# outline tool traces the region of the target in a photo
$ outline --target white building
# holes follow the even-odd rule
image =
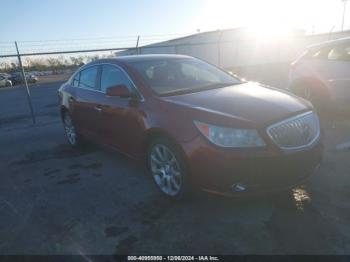
[[[246,66],[273,63],[290,62],[298,56],[306,46],[320,42],[350,36],[350,31],[312,35],[304,35],[302,31],[295,31],[283,37],[270,38],[266,37],[256,37],[246,29],[242,28],[231,29],[205,32],[144,46],[139,48],[139,54],[184,54],[194,56],[225,68]],[[137,54],[136,48],[115,53],[119,56]]]
[[[299,56],[306,46],[317,43],[350,36],[350,31],[338,32],[325,34],[309,35],[304,35],[304,31],[294,31],[280,37],[257,36],[251,33],[248,29],[241,28],[205,32],[140,47],[138,50],[132,49],[116,53],[116,55],[151,54],[183,54],[193,56],[209,62],[223,68],[232,70],[240,76],[259,81],[268,79],[267,83],[281,85],[281,78],[285,78],[290,63]]]

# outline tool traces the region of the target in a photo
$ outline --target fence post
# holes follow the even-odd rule
[[[25,75],[24,69],[23,67],[21,58],[18,47],[17,42],[15,42],[16,49],[17,51],[17,55],[22,76],[25,84],[27,97],[28,102],[30,110],[33,123],[34,125],[36,122],[35,117],[32,104],[31,96],[27,81]]]
[[[140,54],[139,45],[140,36],[138,36],[137,39],[136,48],[136,52],[138,56]]]

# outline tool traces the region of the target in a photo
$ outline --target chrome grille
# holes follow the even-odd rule
[[[317,114],[313,112],[309,112],[285,120],[271,126],[267,130],[269,136],[280,148],[290,150],[302,148],[307,147],[311,145],[319,138],[320,134],[320,129],[319,120]]]

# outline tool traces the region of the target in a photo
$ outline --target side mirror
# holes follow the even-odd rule
[[[107,87],[106,94],[108,96],[115,96],[123,98],[133,97],[133,95],[125,85],[114,85],[116,86],[112,86],[108,88]]]

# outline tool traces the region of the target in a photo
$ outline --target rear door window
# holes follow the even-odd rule
[[[80,73],[81,72],[77,73],[74,77],[72,81],[72,86],[75,87],[79,87]]]
[[[330,49],[330,47],[324,47],[319,49],[310,51],[309,52],[306,56],[308,58],[320,60],[325,60],[329,59],[327,57],[329,53]]]
[[[341,45],[333,47],[328,54],[328,60],[339,61],[350,61],[350,44],[346,45]]]
[[[97,80],[96,82],[98,71],[98,66],[94,66],[90,67],[81,71],[80,73],[79,86],[81,88],[93,90],[99,90],[99,85],[97,85]]]

